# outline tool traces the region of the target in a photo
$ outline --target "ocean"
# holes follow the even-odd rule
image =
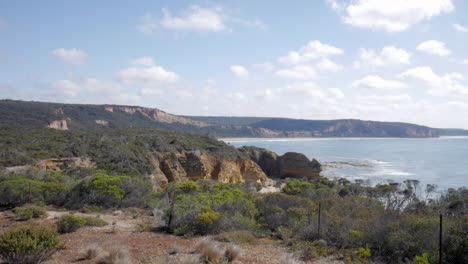
[[[322,175],[328,177],[342,177],[353,181],[357,179],[365,181],[372,186],[379,183],[402,182],[409,179],[418,180],[423,184],[436,184],[439,189],[456,188],[464,186],[468,188],[468,137],[443,137],[437,138],[410,139],[406,138],[317,138],[273,139],[222,139],[226,142],[236,147],[248,145],[265,148],[273,151],[280,155],[286,152],[300,152],[311,158],[315,158],[323,164],[323,170]]]

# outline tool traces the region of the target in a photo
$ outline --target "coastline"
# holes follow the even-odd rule
[[[241,137],[237,138],[233,137],[221,138],[216,139],[226,142],[239,142],[262,141],[299,141],[322,140],[366,140],[373,139],[377,140],[396,139],[426,139],[456,139],[458,138],[463,139],[468,138],[468,136],[442,136],[438,137],[426,137],[422,138],[416,137],[413,138],[409,137],[281,137],[277,138],[255,137]]]

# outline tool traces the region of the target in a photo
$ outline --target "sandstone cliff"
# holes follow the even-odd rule
[[[155,185],[164,186],[171,182],[181,182],[189,180],[215,180],[224,183],[255,182],[259,188],[267,184],[269,180],[258,164],[251,160],[245,159],[238,159],[232,160],[222,159],[201,151],[184,151],[177,153],[153,153],[151,160],[154,170],[151,177]]]

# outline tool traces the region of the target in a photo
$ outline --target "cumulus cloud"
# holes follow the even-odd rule
[[[327,58],[331,56],[343,54],[345,52],[341,49],[328,44],[321,43],[320,41],[315,40],[313,41],[309,41],[306,45],[302,47],[297,51],[289,51],[288,54],[279,58],[279,62],[286,64],[292,65],[297,64],[308,62],[315,59],[323,58]]]
[[[468,88],[460,82],[465,78],[462,74],[458,73],[450,73],[443,75],[439,75],[434,72],[431,67],[425,66],[423,67],[418,67],[410,69],[398,75],[403,78],[410,78],[422,81],[428,86],[432,88],[429,91],[430,94],[438,96],[457,96],[459,95],[468,96]]]
[[[239,65],[232,65],[230,68],[231,72],[237,77],[243,79],[248,79],[249,75],[249,73],[247,69],[243,66]]]
[[[248,27],[254,27],[263,28],[266,26],[258,19],[249,20],[229,15],[220,7],[202,7],[197,5],[193,5],[178,15],[173,15],[169,9],[165,8],[162,9],[162,16],[159,17],[152,14],[148,13],[141,17],[136,29],[145,34],[151,34],[160,28],[169,30],[182,31],[194,31],[217,32],[225,31],[229,28],[228,23],[237,24]]]
[[[326,72],[337,72],[343,69],[343,66],[338,64],[333,61],[329,59],[322,59],[316,66],[318,70]]]
[[[131,67],[121,70],[117,75],[117,77],[122,83],[132,85],[140,86],[145,87],[158,86],[161,84],[166,84],[173,83],[177,82],[180,78],[176,73],[167,70],[161,66],[152,66],[148,67]]]
[[[375,75],[368,75],[359,80],[357,80],[352,83],[352,87],[354,88],[375,89],[384,90],[399,89],[407,87],[407,85],[398,81],[388,80],[382,78],[382,77]]]
[[[393,64],[410,64],[410,61],[412,54],[403,49],[396,48],[395,46],[385,46],[379,53],[374,50],[370,49],[360,49],[359,54],[359,60],[354,62],[354,67],[359,68],[365,66],[383,66]]]
[[[141,98],[139,95],[129,94],[121,84],[111,81],[101,80],[90,77],[76,78],[78,77],[70,77],[72,78],[55,81],[46,86],[52,90],[47,91],[50,93],[49,98],[55,98],[61,101],[83,102],[88,103],[113,103],[126,104],[131,103],[138,104]]]
[[[429,0],[419,1],[397,0],[388,1],[386,0],[362,0],[350,1],[328,0],[332,7],[340,12],[345,23],[356,27],[369,28],[379,30],[384,30],[390,32],[399,32],[407,30],[414,25],[442,14],[451,12],[455,9],[452,0]]]
[[[283,78],[298,79],[313,79],[317,77],[317,75],[316,71],[312,66],[303,64],[299,64],[301,65],[296,65],[292,67],[292,68],[279,70],[275,72],[276,75]]]
[[[52,55],[66,63],[72,64],[75,65],[81,65],[85,64],[88,58],[88,54],[85,52],[81,50],[74,48],[70,49],[60,48],[52,51]]]
[[[468,32],[468,28],[466,28],[466,27],[459,24],[453,24],[454,29],[460,32]]]
[[[417,50],[431,54],[441,56],[447,56],[452,53],[451,52],[448,48],[447,49],[444,42],[433,40],[429,40],[424,42],[423,42],[417,46]]]

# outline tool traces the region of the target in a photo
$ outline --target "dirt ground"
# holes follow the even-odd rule
[[[97,216],[111,224],[103,227],[84,227],[73,233],[59,235],[66,248],[54,254],[52,258],[45,264],[58,264],[67,263],[90,264],[96,262],[82,259],[83,250],[91,246],[97,246],[104,249],[119,248],[129,251],[134,263],[166,263],[169,259],[173,260],[194,254],[197,246],[203,237],[193,238],[185,238],[160,232],[144,231],[138,231],[138,225],[146,220],[151,220],[150,216],[141,215],[137,217],[132,213],[118,211],[103,213],[82,213],[76,212],[75,215],[93,217]],[[238,263],[279,264],[288,263],[284,261],[290,253],[279,240],[261,238],[256,244],[240,245],[242,253]],[[50,210],[47,214],[47,218],[38,220],[43,224],[53,227],[58,218],[70,212]],[[8,212],[0,212],[0,229],[5,230],[16,223]],[[294,263],[325,264],[340,264],[344,262],[334,260],[321,259],[307,262],[298,261]],[[224,243],[216,242],[222,248]]]

